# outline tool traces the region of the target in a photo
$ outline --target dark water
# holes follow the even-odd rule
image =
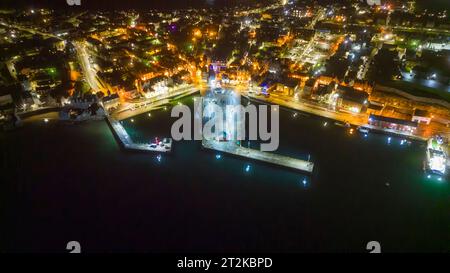
[[[384,251],[429,251],[450,252],[450,188],[448,182],[431,181],[424,178],[420,167],[425,153],[423,144],[400,145],[400,139],[392,138],[390,146],[385,135],[370,134],[367,139],[358,134],[351,136],[345,128],[334,126],[332,121],[324,128],[322,119],[299,115],[295,119],[289,111],[281,111],[280,153],[301,157],[311,156],[317,167],[316,173],[303,185],[304,174],[225,155],[218,161],[215,153],[201,150],[198,143],[188,142],[176,143],[173,155],[163,155],[161,163],[157,162],[155,155],[129,153],[120,150],[107,125],[102,122],[89,123],[78,126],[65,126],[54,124],[33,123],[18,131],[1,135],[3,180],[1,190],[0,251],[64,251],[67,241],[79,240],[85,251],[124,251],[169,252],[180,251],[247,252],[364,251],[367,241],[378,240]],[[146,141],[155,136],[169,136],[171,123],[170,108],[132,118],[134,122],[127,120],[124,124],[136,140]],[[192,98],[184,98],[184,104],[192,104]],[[250,172],[243,171],[248,163],[252,166]]]

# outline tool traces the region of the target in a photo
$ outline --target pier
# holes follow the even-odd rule
[[[120,122],[110,117],[107,117],[107,120],[113,132],[124,149],[129,150],[137,151],[152,152],[166,153],[171,152],[172,148],[172,142],[162,145],[164,146],[159,145],[153,146],[149,143],[150,144],[140,143],[135,143],[130,137]]]
[[[308,173],[312,173],[314,168],[314,163],[307,161],[293,158],[286,156],[270,153],[248,148],[241,147],[237,145],[226,142],[210,141],[203,141],[202,144],[204,148],[213,150],[234,155],[238,156],[268,163]]]

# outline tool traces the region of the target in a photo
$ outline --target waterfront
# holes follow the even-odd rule
[[[365,244],[372,240],[381,241],[383,251],[449,251],[450,235],[448,231],[450,220],[448,216],[450,185],[446,182],[430,181],[425,178],[421,169],[425,146],[419,142],[400,146],[401,139],[393,137],[389,145],[385,135],[369,134],[368,138],[358,134],[350,135],[345,128],[334,126],[332,121],[325,127],[321,118],[294,114],[283,110],[280,116],[281,153],[306,158],[310,153],[318,172],[303,185],[304,174],[224,155],[218,160],[215,153],[201,150],[200,143],[184,142],[174,144],[174,153],[158,162],[154,154],[136,154],[121,150],[107,124],[101,121],[75,125],[61,125],[52,120],[47,125],[38,116],[18,131],[1,134],[4,181],[1,188],[1,251],[64,251],[67,240],[79,240],[84,251],[144,251],[148,252],[205,251],[221,252],[228,251],[244,252],[365,251]],[[169,108],[142,115],[123,122],[134,138],[144,140],[156,135],[168,135],[171,121]],[[244,172],[248,163],[252,166],[250,172]],[[192,98],[184,98],[182,102],[189,104]]]

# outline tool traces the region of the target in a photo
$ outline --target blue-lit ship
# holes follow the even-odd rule
[[[432,138],[427,141],[427,147],[426,156],[425,169],[427,173],[428,178],[431,178],[433,176],[437,176],[440,181],[446,176],[446,170],[448,162],[448,157],[446,152],[446,148],[444,139],[438,136]]]

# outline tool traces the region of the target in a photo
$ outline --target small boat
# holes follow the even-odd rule
[[[365,134],[369,133],[369,129],[362,127],[358,127],[358,131],[362,133],[366,133]]]
[[[347,127],[346,126],[344,123],[338,122],[333,123],[337,126],[343,127]]]

